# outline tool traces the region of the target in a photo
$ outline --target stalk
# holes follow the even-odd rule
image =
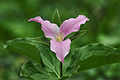
[[[62,62],[60,62],[60,79],[62,76]]]

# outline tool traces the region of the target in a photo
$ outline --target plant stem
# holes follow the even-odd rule
[[[62,77],[62,62],[60,62],[60,77]]]

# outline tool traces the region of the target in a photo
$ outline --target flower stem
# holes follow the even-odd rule
[[[60,62],[60,79],[62,76],[62,62]]]

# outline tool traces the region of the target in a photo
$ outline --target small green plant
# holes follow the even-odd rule
[[[80,25],[85,23],[85,22],[89,20],[88,18],[82,15],[80,15],[76,18],[70,18],[69,20],[65,20],[60,27],[60,28],[55,24],[53,24],[46,20],[44,20],[40,17],[36,17],[29,20],[30,21],[35,21],[41,24],[41,28],[44,32],[45,36],[41,36],[33,38],[19,38],[12,40],[8,41],[6,45],[4,45],[0,43],[0,51],[4,51],[6,50],[10,52],[15,53],[21,54],[27,56],[30,60],[22,66],[22,70],[20,74],[23,77],[22,80],[71,80],[71,78],[72,76],[77,74],[80,72],[95,68],[105,65],[119,62],[120,60],[120,50],[110,47],[104,45],[99,43],[93,43],[86,45],[82,47],[72,48],[71,49],[69,48],[75,45],[69,45],[77,38],[78,38],[86,32],[86,30],[78,30],[80,29]],[[53,21],[53,23],[61,24],[60,17],[60,16],[57,9],[54,14]],[[77,43],[80,44],[80,43],[81,42]],[[52,39],[47,39],[50,38]]]

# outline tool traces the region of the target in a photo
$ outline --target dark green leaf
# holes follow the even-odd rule
[[[22,54],[35,61],[39,63],[40,61],[40,53],[38,49],[36,48],[35,44],[39,44],[39,43],[47,45],[49,45],[48,41],[45,37],[41,36],[40,37],[30,38],[19,38],[11,40],[7,42],[7,47],[5,48],[11,52],[15,53]]]
[[[44,64],[44,65],[48,67],[47,71],[48,70],[50,72],[54,72],[56,75],[57,76],[59,77],[59,67],[60,63],[56,57],[55,53],[51,52],[51,49],[50,51],[49,46],[41,45],[42,44],[38,44],[36,45],[40,52],[41,57]]]
[[[22,76],[29,77],[33,79],[34,80],[58,80],[57,76],[55,75],[51,72],[46,72],[48,71],[45,72],[44,73],[45,69],[44,71],[44,67],[40,69],[40,65],[39,64],[31,63],[33,62],[29,62],[25,64],[24,64],[22,68],[21,75]]]
[[[105,65],[114,63],[119,62],[120,62],[120,50],[117,50],[117,49],[105,46],[104,45],[95,43],[96,44],[87,45],[80,48],[77,48],[74,53],[73,56],[74,61],[71,62],[75,64],[73,65],[78,64],[80,67],[78,72],[81,71],[83,71],[99,67]]]
[[[8,41],[7,44],[11,44],[13,42],[19,41],[32,43],[39,43],[49,45],[49,40],[43,36],[38,36],[40,37],[27,38],[18,38],[11,40]]]
[[[12,42],[8,45],[6,49],[13,53],[21,54],[26,56],[31,59],[39,63],[40,63],[40,54],[38,49],[33,45],[26,42],[19,41],[15,41],[13,42]]]

